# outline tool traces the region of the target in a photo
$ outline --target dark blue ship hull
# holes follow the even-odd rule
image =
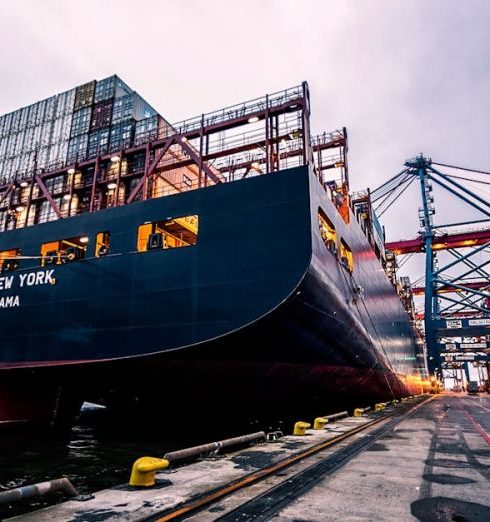
[[[346,225],[318,182],[305,166],[265,176],[141,202],[0,234],[0,251],[20,247],[23,256],[39,256],[41,243],[82,235],[90,237],[87,257],[75,262],[41,268],[37,259],[22,260],[17,271],[1,275],[14,278],[0,284],[0,357],[0,421],[49,420],[69,412],[84,400],[98,401],[117,408],[185,408],[211,404],[216,411],[227,407],[276,408],[316,400],[326,405],[356,399],[390,398],[420,390],[421,345],[407,314],[354,216]],[[137,228],[142,223],[187,215],[199,215],[198,243],[191,247],[137,252]],[[354,254],[354,267],[352,273],[326,248],[318,229],[318,208],[323,210]],[[97,232],[111,232],[111,247],[109,255],[97,258],[90,252]]]

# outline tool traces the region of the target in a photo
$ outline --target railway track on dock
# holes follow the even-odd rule
[[[266,521],[270,519],[286,506],[314,486],[323,478],[333,473],[392,429],[400,422],[417,411],[420,407],[435,398],[431,397],[415,405],[402,408],[395,408],[362,425],[358,425],[327,440],[298,452],[291,456],[203,494],[170,510],[164,511],[147,519],[147,522],[162,522],[183,520],[204,522],[214,520],[229,522],[248,520]]]

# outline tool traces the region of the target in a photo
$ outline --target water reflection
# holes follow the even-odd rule
[[[135,459],[144,455],[162,456],[166,452],[227,437],[268,428],[257,421],[240,425],[228,425],[221,423],[206,426],[199,424],[184,427],[180,432],[173,431],[169,436],[168,430],[158,429],[150,422],[138,422],[113,419],[109,412],[103,408],[86,405],[72,427],[64,430],[42,430],[23,427],[0,434],[0,490],[8,489],[66,476],[70,479],[81,494],[94,492],[127,481],[131,466]],[[33,499],[16,502],[10,505],[0,505],[0,520],[27,512],[63,500],[63,494],[56,493]],[[280,421],[269,428],[281,429]]]

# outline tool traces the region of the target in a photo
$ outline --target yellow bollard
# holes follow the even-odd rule
[[[386,406],[382,403],[379,403],[375,404],[375,406],[374,411],[377,412],[382,411],[385,407]]]
[[[399,400],[395,400],[397,399],[391,401],[392,406],[393,405],[395,405],[399,403]]]
[[[353,416],[356,417],[361,417],[363,414],[363,409],[361,408],[356,408],[353,413]]]
[[[169,465],[169,460],[151,457],[141,457],[134,462],[132,469],[129,485],[134,486],[144,486],[148,487],[155,485],[155,471],[161,469],[167,468]]]
[[[293,435],[295,435],[300,436],[305,435],[306,429],[310,428],[311,424],[306,422],[300,421],[299,421],[295,423],[294,428]]]
[[[321,417],[317,417],[314,421],[313,429],[317,430],[321,430],[324,429],[326,423],[327,424],[328,423],[328,419]]]

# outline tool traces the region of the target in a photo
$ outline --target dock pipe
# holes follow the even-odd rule
[[[339,419],[348,417],[348,413],[347,411],[343,411],[338,413],[327,415],[323,418],[325,418],[329,421],[327,422],[332,422]]]
[[[371,410],[371,407],[366,407],[364,408],[356,408],[353,413],[353,416],[356,417],[362,416],[365,413]]]
[[[211,443],[205,444],[171,452],[165,454],[163,458],[171,463],[178,461],[203,455],[216,453],[222,449],[236,445],[266,440],[266,435],[264,431],[254,433],[227,439]]]
[[[47,493],[61,490],[70,496],[74,496],[78,495],[78,492],[68,478],[62,477],[64,478],[55,479],[50,481],[39,483],[32,485],[24,486],[0,492],[0,504],[8,503],[23,499],[46,494]]]

